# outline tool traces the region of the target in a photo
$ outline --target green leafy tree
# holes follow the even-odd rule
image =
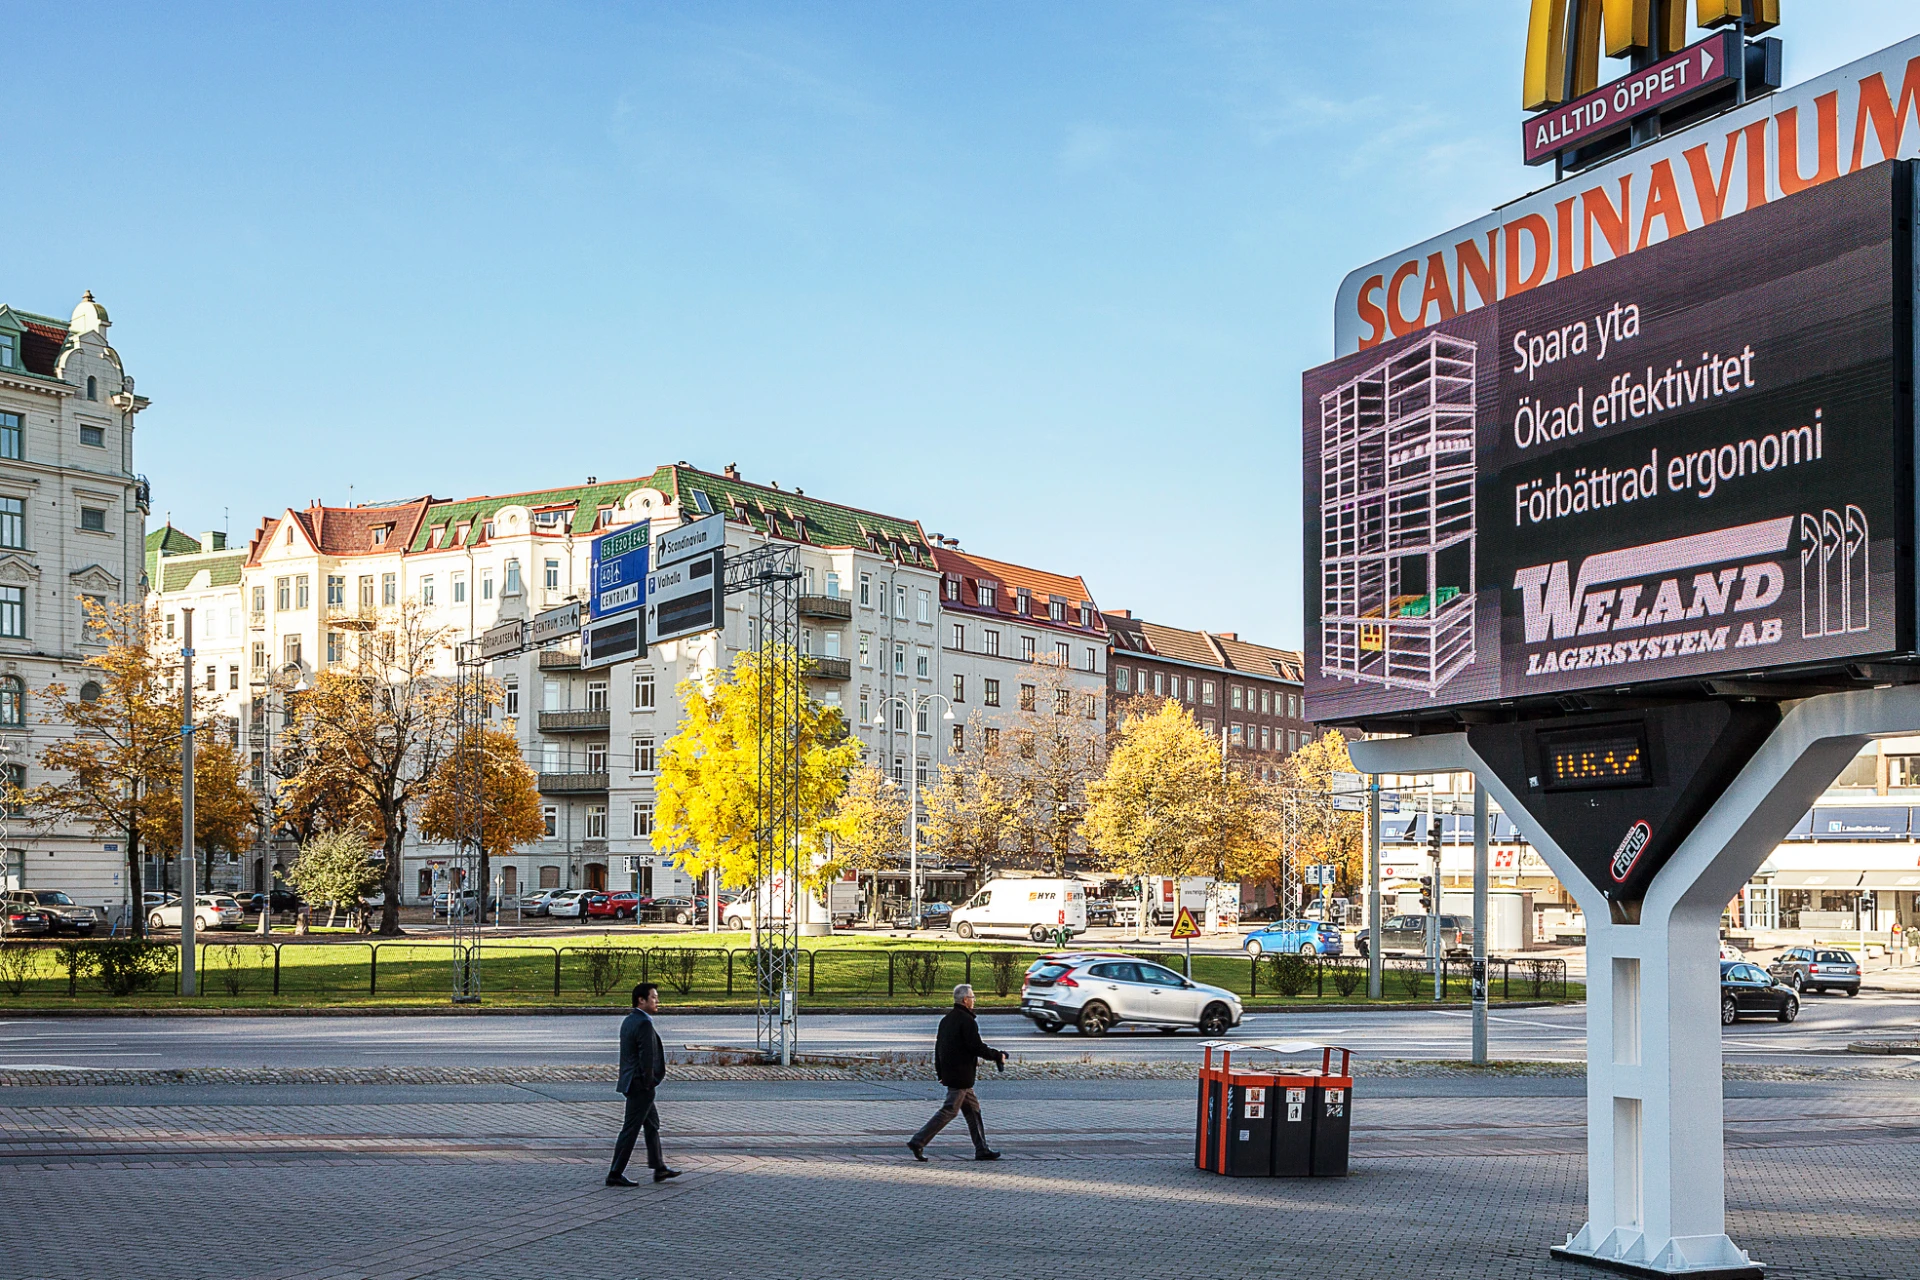
[[[355,828],[322,833],[309,839],[285,875],[308,903],[327,902],[330,908],[329,923],[333,922],[341,906],[353,907],[382,880],[382,867],[371,860],[372,846],[364,834]]]

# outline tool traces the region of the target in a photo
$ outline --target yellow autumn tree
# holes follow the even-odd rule
[[[1196,874],[1204,855],[1204,829],[1219,818],[1212,794],[1218,788],[1222,771],[1219,751],[1185,708],[1171,700],[1129,708],[1122,721],[1104,773],[1088,786],[1088,805],[1083,825],[1089,845],[1104,868],[1129,878]]]
[[[502,730],[483,727],[467,730],[441,762],[429,784],[419,819],[419,830],[426,839],[444,841],[472,839],[471,823],[477,815],[480,824],[478,884],[491,886],[491,860],[511,853],[515,848],[544,836],[545,828],[536,775],[521,756],[515,736]]]
[[[686,713],[677,731],[663,743],[655,795],[654,849],[672,855],[689,874],[698,877],[717,866],[724,886],[747,887],[756,878],[763,817],[774,797],[761,777],[762,745],[774,727],[762,708],[797,698],[797,815],[802,865],[812,866],[827,822],[845,790],[859,754],[839,709],[819,703],[789,685],[801,680],[800,665],[790,654],[766,664],[756,652],[738,654],[731,669],[704,681],[685,681],[678,687]],[[818,883],[817,867],[808,878]]]
[[[1312,865],[1334,865],[1336,881],[1333,892],[1351,894],[1365,883],[1366,828],[1364,814],[1335,810],[1332,796],[1333,774],[1354,770],[1343,734],[1331,730],[1287,758],[1276,786],[1279,806],[1277,816],[1279,835],[1274,856],[1261,870],[1263,878],[1282,879],[1285,871],[1293,882],[1298,884],[1301,868]]]
[[[870,764],[862,764],[852,772],[845,790],[824,828],[831,838],[827,859],[820,869],[822,877],[837,877],[849,871],[874,877],[873,890],[869,897],[870,918],[878,919],[880,900],[877,873],[900,865],[907,840],[906,824],[908,815],[906,791]]]

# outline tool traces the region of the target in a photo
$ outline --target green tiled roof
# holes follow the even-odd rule
[[[442,525],[450,531],[442,546],[451,546],[451,535],[462,522],[482,522],[494,516],[501,508],[512,505],[537,509],[574,504],[571,531],[577,536],[594,533],[600,505],[616,505],[629,493],[652,482],[646,477],[597,484],[434,503],[429,509],[407,550],[415,552],[429,549],[431,529]]]
[[[601,505],[616,505],[637,488],[653,488],[680,503],[689,519],[705,513],[694,493],[705,494],[707,507],[737,520],[742,506],[753,529],[787,539],[796,538],[803,519],[808,544],[823,546],[867,547],[870,534],[881,543],[904,543],[909,561],[931,566],[932,555],[917,521],[870,512],[679,465],[666,465],[647,476],[597,484],[433,503],[407,550],[414,552],[428,550],[433,527],[449,530],[441,545],[452,546],[452,534],[462,522],[482,523],[507,505],[537,509],[572,505],[571,531],[578,537],[595,533]]]
[[[737,519],[743,507],[749,523],[756,531],[787,539],[796,539],[802,519],[808,544],[833,547],[867,547],[870,535],[883,545],[888,542],[904,543],[909,561],[932,565],[931,551],[917,522],[823,501],[791,491],[757,485],[689,467],[670,465],[659,468],[647,483],[679,502],[685,515],[693,518],[704,511],[694,494],[704,494],[711,509]]]
[[[156,584],[159,591],[166,592],[185,590],[200,571],[207,570],[210,575],[209,588],[233,586],[240,583],[248,553],[244,549],[187,558],[168,557],[164,565],[164,577]]]
[[[196,554],[202,550],[199,540],[173,527],[169,523],[147,534],[145,546],[146,571],[149,583],[158,583],[158,562],[162,555],[170,556]]]

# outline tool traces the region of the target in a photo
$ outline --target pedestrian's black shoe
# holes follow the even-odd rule
[[[680,1171],[662,1167],[654,1170],[653,1175],[653,1182],[658,1183],[680,1176]]]
[[[983,1148],[976,1152],[976,1161],[993,1161],[1001,1158],[1001,1152]]]
[[[916,1160],[920,1162],[927,1162],[927,1159],[922,1148],[911,1143],[907,1143],[907,1148]]]
[[[608,1174],[604,1185],[616,1187],[634,1187],[640,1184],[620,1174]]]

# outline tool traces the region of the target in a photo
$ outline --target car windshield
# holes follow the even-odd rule
[[[66,906],[73,905],[71,898],[63,892],[57,891],[37,891],[34,896],[39,904],[53,906]]]
[[[1853,958],[1850,953],[1839,951],[1822,951],[1817,954],[1816,963],[1833,963],[1842,964],[1853,963]]]

